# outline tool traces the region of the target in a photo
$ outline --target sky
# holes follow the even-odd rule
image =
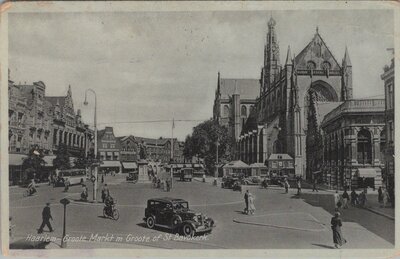
[[[383,98],[383,83],[380,78],[385,64],[390,64],[391,54],[386,48],[393,48],[393,13],[389,10],[327,10],[275,11],[166,12],[40,13],[9,13],[9,67],[12,81],[19,83],[42,81],[46,84],[46,96],[63,96],[71,84],[75,110],[81,108],[83,121],[93,126],[94,98],[90,92],[88,96],[89,106],[83,106],[85,90],[91,88],[97,93],[97,113],[98,129],[112,125],[117,136],[132,135],[146,137],[171,137],[172,119],[176,120],[173,135],[182,141],[191,132],[193,127],[202,121],[211,118],[218,70],[223,78],[259,78],[262,64],[268,20],[272,17],[276,20],[276,31],[280,49],[280,61],[284,63],[289,44],[293,55],[299,53],[312,39],[318,25],[320,35],[340,64],[347,46],[353,67],[353,98]]]

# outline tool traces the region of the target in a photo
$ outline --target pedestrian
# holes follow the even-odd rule
[[[351,204],[352,206],[356,206],[357,204],[357,194],[354,189],[353,189],[350,195],[351,197]]]
[[[170,190],[170,186],[169,179],[166,179],[165,183],[166,185],[166,191],[169,192]]]
[[[359,200],[361,207],[365,207],[367,202],[366,194],[364,190],[363,190],[359,196]]]
[[[314,178],[313,183],[313,187],[312,192],[316,191],[317,192],[318,192],[317,185],[317,180],[318,179]]]
[[[384,194],[381,186],[380,188],[379,186],[378,191],[378,202],[380,205],[381,208],[382,206],[382,205],[384,198]]]
[[[284,180],[284,183],[285,193],[288,193],[288,190],[290,187],[289,183],[286,177]]]
[[[101,183],[104,183],[104,174],[102,174],[101,181]]]
[[[331,222],[331,228],[333,232],[333,241],[335,248],[341,248],[339,247],[348,242],[347,241],[344,237],[343,237],[341,229],[342,225],[342,221],[340,217],[340,213],[336,211],[334,217],[332,217]]]
[[[246,190],[244,197],[246,208],[245,206],[245,211],[244,211],[247,215],[249,212],[249,190]]]
[[[65,188],[64,191],[64,192],[68,192],[70,184],[70,183],[69,179],[66,179],[64,183]]]
[[[49,219],[53,220],[51,213],[50,207],[50,203],[47,202],[45,207],[44,208],[42,212],[42,223],[38,230],[38,234],[39,234],[43,233],[43,229],[45,226],[46,225],[49,229],[50,232],[53,232],[54,230],[51,225]]]
[[[390,201],[390,197],[389,193],[387,189],[385,189],[384,191],[383,204],[384,209]]]
[[[346,209],[348,208],[349,196],[349,194],[348,194],[346,189],[345,189],[342,195],[343,203],[343,208]]]
[[[297,181],[297,195],[299,196],[301,193],[301,181],[300,177]]]
[[[104,184],[102,188],[101,194],[102,202],[104,203],[106,198],[106,196],[107,198],[110,194],[107,184]]]
[[[255,198],[253,195],[254,194],[249,193],[248,198],[248,210],[251,215],[253,215],[254,214],[256,209],[255,210],[255,206],[254,202]]]

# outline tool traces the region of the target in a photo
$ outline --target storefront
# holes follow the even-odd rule
[[[122,173],[130,173],[137,172],[138,168],[137,164],[135,163],[137,162],[122,162]]]
[[[99,172],[99,173],[108,174],[117,173],[121,172],[121,163],[118,161],[113,161],[105,160],[107,161],[102,161],[100,165]]]
[[[246,177],[250,175],[251,173],[251,169],[247,164],[240,160],[235,160],[237,161],[232,161],[228,163],[223,166],[223,175],[224,177],[231,176],[237,176],[242,175]]]
[[[24,160],[27,156],[23,154],[9,154],[9,184],[12,185],[16,185],[21,183],[28,178],[25,174],[24,176],[22,165]]]

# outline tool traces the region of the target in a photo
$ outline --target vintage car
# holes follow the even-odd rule
[[[226,177],[224,178],[223,178],[221,183],[221,187],[224,188],[232,189],[235,185],[236,184],[239,182],[239,178],[235,177]]]
[[[191,237],[196,234],[201,234],[210,233],[215,225],[214,220],[201,213],[196,212],[189,209],[189,204],[186,200],[165,197],[167,198],[159,198],[149,199],[147,202],[147,207],[145,210],[145,217],[143,218],[148,228],[153,229],[155,226],[169,229],[175,232],[178,232],[187,237]]]
[[[126,178],[126,181],[136,183],[138,180],[138,173],[130,172]]]
[[[184,168],[180,170],[180,181],[192,181],[193,173],[194,170],[191,168]]]
[[[241,183],[244,185],[257,185],[261,184],[262,180],[260,177],[256,176],[252,176],[244,178],[241,179]]]

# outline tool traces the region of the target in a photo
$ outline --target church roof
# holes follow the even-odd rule
[[[60,108],[64,107],[66,96],[45,96],[45,99],[49,101],[53,106],[56,106],[57,102],[58,101]]]
[[[236,84],[236,89],[239,94],[241,99],[249,99],[254,100],[258,97],[260,89],[260,83],[258,79],[229,79],[223,78],[221,79],[220,90],[221,98],[223,99],[227,99],[232,96],[235,92],[235,86]]]
[[[315,106],[316,106],[316,117],[318,125],[322,125],[321,124],[325,116],[326,115],[337,107],[343,103],[344,102],[317,102]]]
[[[307,69],[308,62],[311,61],[315,63],[315,69],[323,69],[322,64],[328,62],[330,65],[330,70],[340,70],[340,66],[339,64],[329,49],[320,35],[317,30],[314,36],[310,43],[295,57],[295,65],[297,69]]]

